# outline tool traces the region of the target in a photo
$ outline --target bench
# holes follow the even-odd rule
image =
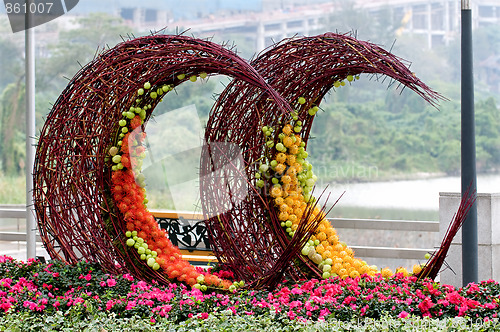
[[[191,212],[151,211],[161,228],[166,230],[169,236],[170,241],[180,249],[183,259],[189,261],[192,265],[205,266],[212,262],[216,262],[218,260],[211,250],[206,227],[202,215]]]

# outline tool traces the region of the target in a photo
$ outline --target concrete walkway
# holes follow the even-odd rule
[[[17,260],[27,261],[27,253],[26,242],[22,241],[6,242],[8,241],[0,241],[0,256],[6,255],[11,257]],[[36,256],[44,256],[47,261],[50,257],[46,251],[42,246],[42,243],[37,243],[36,248]]]

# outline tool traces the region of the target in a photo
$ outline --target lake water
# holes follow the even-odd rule
[[[331,195],[328,201],[332,203],[344,192],[344,194],[335,207],[357,207],[381,209],[414,210],[438,211],[439,207],[439,192],[460,192],[461,185],[461,181],[460,177],[440,177],[436,178],[414,180],[359,183],[335,184],[329,184],[324,196],[330,193]],[[496,175],[479,175],[477,178],[477,187],[479,193],[495,193],[500,192],[500,174]],[[319,188],[315,194],[321,192]]]

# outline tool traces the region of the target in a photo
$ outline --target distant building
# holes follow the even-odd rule
[[[428,47],[431,48],[436,45],[447,44],[452,40],[458,37],[460,33],[460,25],[461,5],[460,1],[454,0],[378,0],[364,1],[358,0],[357,2],[360,8],[364,8],[375,14],[382,9],[389,9],[392,15],[393,22],[402,22],[402,32],[420,35],[424,35],[427,40]],[[496,0],[471,0],[472,22],[474,28],[500,23],[500,1]]]
[[[182,27],[200,35],[210,36],[216,34],[240,34],[255,41],[255,50],[259,51],[277,41],[295,34],[304,35],[324,31],[324,17],[341,9],[342,1],[314,0],[259,0],[255,1],[239,0],[194,0],[181,2],[169,0],[160,2],[149,0],[140,1],[124,0],[115,0],[101,4],[95,0],[86,0],[77,6],[75,13],[103,8],[121,17],[136,29],[141,30]],[[454,0],[355,0],[356,5],[375,15],[382,11],[390,11],[392,24],[401,26],[399,33],[421,35],[425,37],[429,48],[438,45],[447,44],[459,35],[460,27],[460,1]],[[500,23],[500,2],[496,0],[471,0],[474,28]]]

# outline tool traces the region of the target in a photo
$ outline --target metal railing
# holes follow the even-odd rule
[[[205,250],[209,249],[209,245],[201,215],[190,213],[180,213],[169,211],[151,211],[158,221],[161,227],[166,228],[169,232],[172,242],[185,250]],[[336,229],[375,230],[405,231],[426,232],[439,232],[439,222],[435,221],[417,221],[397,220],[363,219],[336,218],[331,220]],[[354,246],[350,246],[355,252],[358,257],[404,259],[422,259],[426,253],[434,251],[432,248],[401,248],[378,246]],[[0,205],[0,220],[8,218],[24,220],[26,215],[26,208],[22,205]],[[0,231],[0,241],[26,241],[26,232]],[[41,242],[41,237],[37,234],[37,242]]]

